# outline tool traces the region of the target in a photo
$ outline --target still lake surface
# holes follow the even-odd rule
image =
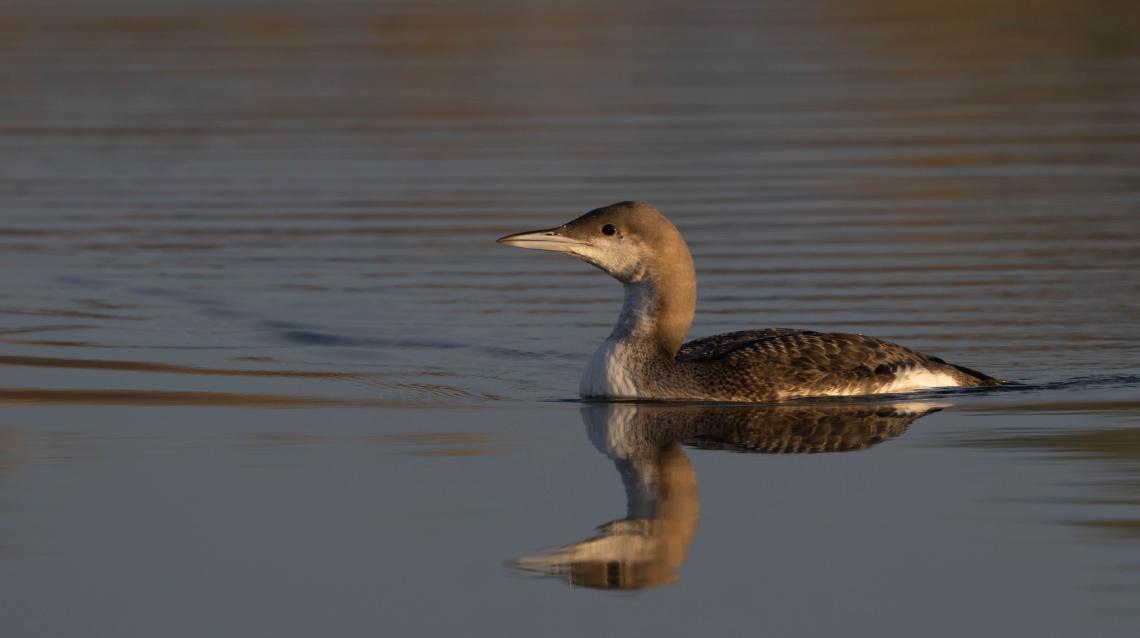
[[[1001,2],[528,3],[188,2],[6,0],[0,8],[0,631],[4,636],[469,635],[824,635],[1136,635],[1140,617],[1140,47],[1137,3]],[[1010,388],[787,406],[611,405],[576,402],[577,377],[621,305],[617,283],[571,259],[497,247],[496,236],[560,223],[594,207],[625,199],[649,200],[671,217],[690,240],[701,282],[694,336],[751,327],[782,326],[874,334],[1022,384]]]

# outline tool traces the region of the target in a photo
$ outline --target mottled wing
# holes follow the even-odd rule
[[[737,400],[775,400],[804,396],[872,394],[943,385],[974,386],[997,381],[974,371],[956,366],[893,343],[861,335],[777,329],[726,334],[696,341],[686,345],[677,359],[709,365],[703,372],[715,381],[722,396]]]
[[[971,378],[960,370],[944,362],[893,343],[861,335],[803,331],[759,339],[728,352],[722,358],[725,366],[743,373],[762,370],[768,379],[779,379],[782,386],[796,390],[788,396],[830,394],[869,394],[887,391],[893,386],[904,386],[908,376],[924,373],[944,375],[960,385],[977,385],[979,380]]]
[[[803,332],[802,330],[782,328],[770,328],[768,329],[748,330],[716,335],[693,340],[682,345],[676,357],[679,361],[697,361],[717,359],[724,356],[733,351],[765,339]]]

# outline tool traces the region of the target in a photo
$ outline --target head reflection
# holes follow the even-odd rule
[[[562,578],[572,585],[606,589],[636,590],[674,583],[697,531],[700,507],[696,473],[682,446],[756,453],[817,453],[861,450],[903,433],[911,422],[940,408],[927,404],[890,404],[886,403],[761,406],[709,406],[631,403],[602,403],[585,405],[580,411],[590,439],[598,450],[614,461],[627,495],[626,517],[600,525],[595,535],[577,543],[549,548],[540,553],[518,559],[511,564],[524,573]]]

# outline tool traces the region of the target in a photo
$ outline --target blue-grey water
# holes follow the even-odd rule
[[[473,2],[2,0],[0,10],[0,631],[4,636],[697,635],[1135,635],[1140,628],[1140,20],[1136,2],[858,2]],[[1022,384],[1008,388],[778,407],[588,405],[575,401],[578,375],[620,308],[620,286],[573,259],[499,247],[496,236],[561,223],[591,208],[628,198],[651,201],[688,237],[701,281],[694,336],[757,326],[871,333]]]

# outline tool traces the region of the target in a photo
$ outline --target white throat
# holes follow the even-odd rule
[[[655,333],[657,318],[655,313],[657,306],[657,293],[654,286],[646,282],[623,284],[624,292],[624,301],[620,315],[608,340],[626,340],[651,337]]]
[[[609,337],[598,347],[587,366],[580,383],[580,396],[584,398],[611,398],[636,399],[643,396],[644,386],[642,368],[649,362],[645,360],[647,352],[654,348],[649,343],[656,333],[656,322],[657,292],[650,283],[641,283],[624,284],[625,297],[621,313]]]

